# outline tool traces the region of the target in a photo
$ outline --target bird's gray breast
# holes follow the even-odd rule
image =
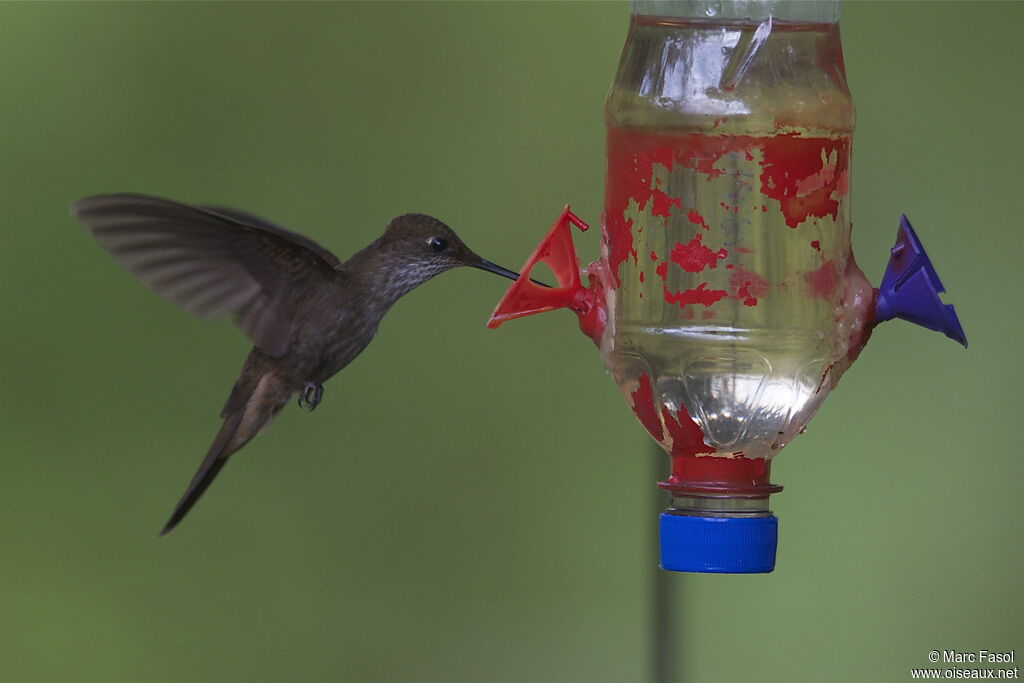
[[[372,339],[376,331],[377,321],[369,319],[360,305],[360,296],[342,283],[331,282],[305,291],[302,296],[291,302],[294,331],[290,346],[282,365],[287,365],[292,380],[300,386],[307,381],[323,382],[346,366],[361,352]]]

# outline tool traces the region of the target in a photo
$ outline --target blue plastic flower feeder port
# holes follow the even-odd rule
[[[875,310],[877,323],[896,317],[939,332],[967,347],[966,337],[952,305],[942,303],[938,295],[945,290],[929,258],[905,214],[901,219],[895,244],[891,250],[891,257],[879,288]]]

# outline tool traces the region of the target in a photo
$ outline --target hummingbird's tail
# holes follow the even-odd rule
[[[212,444],[189,485],[160,534],[165,535],[175,528],[196,503],[219,473],[231,455],[246,444],[263,429],[288,401],[292,394],[273,372],[255,376],[243,371],[229,398],[222,414],[223,422]],[[244,370],[250,369],[252,358]]]

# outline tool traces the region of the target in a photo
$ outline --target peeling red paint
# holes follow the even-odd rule
[[[845,196],[849,194],[849,172],[848,168],[845,168],[840,171],[836,181],[835,191],[840,196]]]
[[[817,269],[804,273],[804,279],[808,286],[810,296],[817,298],[826,299],[830,299],[836,290],[839,280],[838,271],[834,260],[827,260]]]
[[[645,280],[645,273],[642,269],[639,274],[639,282],[643,283]]]
[[[698,225],[707,230],[711,227],[706,223],[704,217],[700,213],[695,210],[691,210],[687,212],[686,217],[691,223]]]
[[[818,240],[814,240],[810,242],[810,246],[816,250],[820,252],[821,248],[820,241]]]
[[[636,252],[633,245],[632,220],[625,220],[618,229],[613,228],[609,222],[603,222],[602,226],[603,240],[608,246],[609,255],[608,257],[611,274],[616,288],[622,285],[618,273],[619,266],[630,255],[636,262]]]
[[[652,203],[651,213],[656,216],[669,217],[670,213],[670,209],[673,204],[680,209],[680,200],[677,198],[672,198],[660,190],[656,189],[651,191]]]
[[[759,299],[764,297],[770,286],[766,280],[756,273],[737,266],[730,275],[730,284],[734,297],[741,299],[745,306],[756,306]]]
[[[820,138],[803,138],[792,135],[783,135],[764,139],[764,160],[762,164],[761,187],[763,194],[779,201],[788,226],[794,228],[809,217],[836,217],[840,197],[848,193],[848,182],[839,183],[839,177],[845,175],[849,165],[849,136],[832,139]]]
[[[622,262],[631,256],[636,261],[632,221],[624,216],[631,201],[661,217],[670,216],[672,206],[681,207],[679,200],[655,188],[653,165],[658,164],[671,171],[676,165],[695,170],[711,179],[726,173],[715,167],[723,156],[742,153],[747,161],[757,161],[760,167],[760,194],[777,202],[788,226],[795,228],[809,218],[836,217],[840,199],[849,192],[849,135],[832,138],[806,137],[791,133],[763,137],[695,134],[682,136],[654,135],[612,127],[608,133],[607,175],[604,235],[608,248],[608,261],[615,286],[621,285],[618,271]],[[738,215],[740,207],[722,203],[723,209]],[[687,218],[694,222],[695,212],[687,212]],[[768,211],[768,204],[761,204],[762,213]],[[701,222],[701,227],[708,228],[707,222]]]
[[[668,171],[672,170],[674,162],[672,149],[665,147],[653,149],[651,155],[652,163],[657,163],[665,167]]]
[[[673,248],[670,255],[671,260],[688,272],[695,273],[700,272],[706,268],[715,268],[718,261],[727,257],[728,251],[721,247],[716,253],[702,244],[703,234],[697,233],[687,244],[679,242]]]
[[[700,453],[714,453],[714,448],[704,443],[704,435],[701,429],[691,418],[685,406],[680,406],[674,416],[667,406],[662,406],[661,411],[662,420],[672,442],[671,456],[690,456]]]
[[[705,306],[710,306],[728,295],[725,290],[706,290],[707,282],[702,282],[696,288],[673,292],[663,286],[664,299],[667,303],[674,304],[679,304],[681,308],[691,304],[701,304]]]
[[[651,260],[653,261],[657,261],[659,260],[657,255],[655,251],[653,250],[652,250],[649,255]]]
[[[602,238],[608,249],[608,263],[614,286],[621,286],[619,271],[621,263],[631,254],[635,254],[632,230],[632,220],[625,218],[624,214],[631,199],[642,207],[649,200],[653,158],[658,149],[637,149],[633,140],[636,136],[611,128],[608,138],[606,204],[602,225]]]
[[[639,387],[630,394],[633,412],[655,440],[661,442],[664,437],[663,427],[658,417],[649,376],[643,372],[639,378]]]
[[[656,273],[663,282],[666,280],[667,275],[667,271],[668,261],[662,262],[656,267]]]

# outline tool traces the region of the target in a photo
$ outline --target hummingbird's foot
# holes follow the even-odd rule
[[[323,389],[322,385],[311,381],[307,381],[304,386],[299,396],[298,403],[301,408],[307,412],[311,412],[318,406],[321,401],[323,393]]]

